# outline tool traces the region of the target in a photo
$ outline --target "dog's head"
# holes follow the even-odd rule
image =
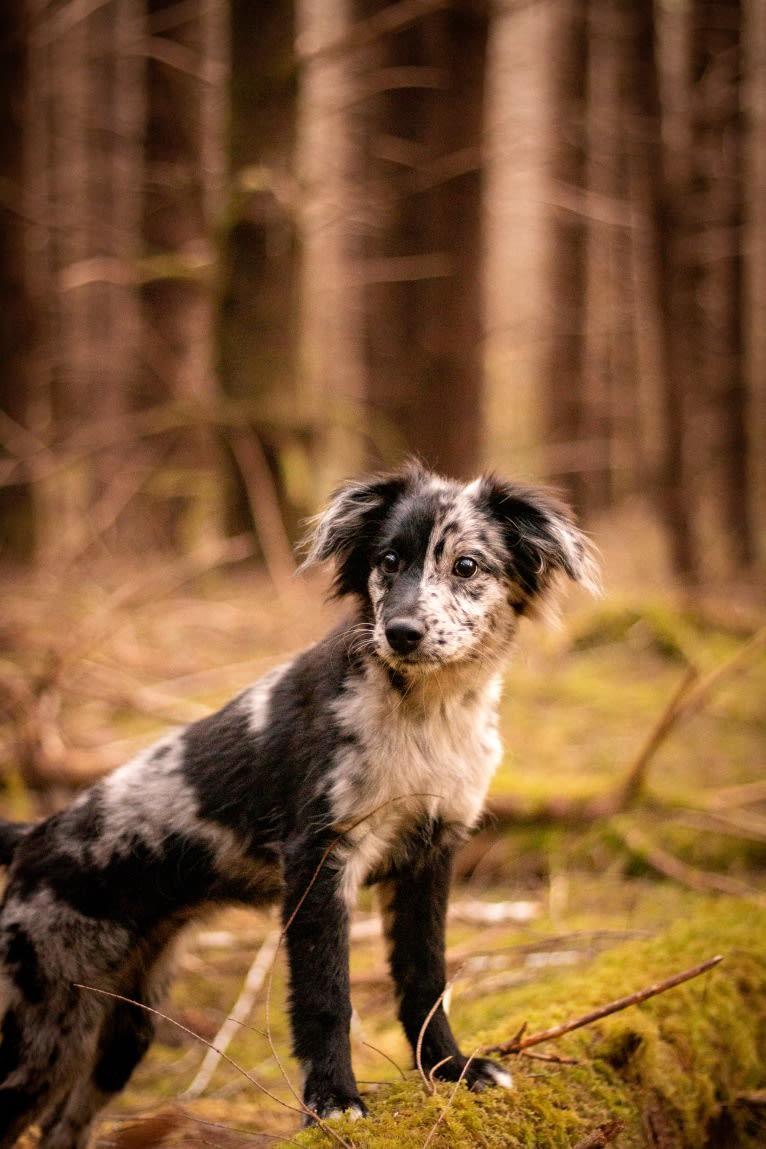
[[[467,484],[442,478],[413,464],[396,473],[379,475],[345,484],[335,494],[328,509],[317,520],[306,564],[331,559],[336,563],[335,595],[352,595],[361,600],[370,621],[369,645],[385,663],[397,671],[426,673],[446,664],[496,660],[508,650],[519,616],[536,611],[560,574],[595,591],[598,575],[589,544],[566,507],[547,491],[509,482],[487,475]]]

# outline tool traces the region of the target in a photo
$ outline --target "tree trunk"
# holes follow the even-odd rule
[[[223,213],[225,95],[228,78],[228,9],[222,0],[178,4],[176,0],[149,0],[148,23],[146,174],[143,226],[148,251],[143,292],[144,346],[148,370],[144,383],[144,404],[169,401],[181,404],[189,419],[175,442],[168,442],[171,453],[164,476],[181,512],[166,526],[175,541],[188,548],[221,534],[223,517],[220,484],[220,459],[216,433],[209,422],[218,393],[214,374],[215,314],[217,283],[217,232]]]
[[[348,0],[300,0],[296,12],[296,44],[301,67],[296,156],[297,179],[301,194],[300,375],[300,403],[314,426],[312,471],[318,484],[315,496],[323,497],[346,475],[359,470],[364,461],[365,416],[359,294],[350,277],[350,263],[353,253],[356,204],[352,174],[353,136],[353,106],[349,51],[342,47],[352,28]]]
[[[25,226],[23,216],[23,128],[26,81],[25,6],[22,0],[7,0],[0,10],[0,189],[0,363],[0,410],[11,419],[0,422],[0,482],[9,484],[0,488],[0,549],[5,555],[28,556],[32,538],[32,509],[23,460],[27,444],[23,429],[27,424],[28,378],[32,318],[25,283]]]
[[[585,355],[587,229],[583,212],[586,181],[586,128],[588,56],[588,0],[560,0],[549,61],[552,78],[551,115],[551,144],[549,241],[547,269],[549,291],[547,345],[543,401],[548,476],[564,488],[577,509],[584,510],[586,498],[583,474],[591,459],[583,441],[584,425],[583,402]]]
[[[700,351],[701,385],[707,410],[705,446],[705,478],[713,481],[707,493],[717,508],[730,556],[738,568],[749,566],[756,556],[751,510],[750,455],[747,428],[748,404],[744,341],[745,308],[744,287],[744,130],[742,106],[742,0],[695,0],[692,9],[692,148],[691,209],[695,233],[693,247],[697,261],[696,321]]]
[[[229,202],[230,224],[223,239],[225,253],[218,335],[222,386],[229,395],[252,402],[253,429],[268,460],[281,500],[283,515],[294,515],[291,527],[297,530],[297,519],[314,509],[314,496],[304,478],[309,472],[306,416],[299,408],[297,389],[297,226],[298,196],[293,171],[296,124],[294,25],[293,6],[264,0],[232,0],[232,67],[230,133],[232,175]],[[237,496],[229,512],[236,530],[247,527],[252,516],[241,481],[236,483]]]
[[[28,4],[30,89],[25,120],[25,198],[29,216],[27,287],[39,310],[38,338],[43,347],[36,355],[30,398],[30,422],[64,466],[54,477],[35,486],[40,558],[69,561],[110,528],[132,486],[132,461],[114,453],[136,372],[138,317],[134,283],[140,237],[137,206],[141,188],[137,164],[142,123],[140,97],[140,7],[135,0],[113,0],[83,13],[71,5]]]
[[[683,67],[679,69],[661,100],[654,3],[650,0],[633,0],[631,13],[634,36],[634,73],[627,90],[634,92],[632,144],[635,166],[646,174],[642,187],[648,231],[649,261],[648,279],[659,336],[659,361],[663,382],[662,399],[663,403],[662,452],[656,486],[657,501],[666,531],[672,572],[691,585],[699,580],[699,547],[695,522],[696,496],[692,478],[697,442],[692,414],[695,357],[690,322],[691,299],[693,287],[687,238],[688,144],[684,119],[677,111],[684,106],[685,91]]]
[[[368,215],[363,221],[365,240],[359,275],[364,293],[367,377],[373,456],[381,460],[404,451],[415,452],[428,464],[457,476],[473,473],[481,461],[483,440],[482,145],[488,18],[484,4],[465,2],[427,14],[380,39],[366,76],[364,182]],[[378,2],[360,6],[360,17],[371,20],[382,10]]]

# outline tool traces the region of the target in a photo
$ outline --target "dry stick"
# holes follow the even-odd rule
[[[720,810],[745,806],[766,800],[766,780],[755,781],[724,788],[718,791],[708,799],[707,805],[709,809]]]
[[[421,1149],[427,1149],[439,1126],[454,1102],[455,1097],[472,1061],[475,1057],[478,1051],[474,1051],[467,1059],[445,1105],[431,1129]]]
[[[712,691],[740,670],[748,660],[766,646],[766,625],[757,631],[731,658],[721,664],[701,679],[679,708],[678,719],[687,718],[698,711]]]
[[[650,762],[678,719],[680,709],[692,686],[699,678],[698,672],[694,666],[689,666],[674,692],[671,696],[637,756],[619,785],[616,794],[608,796],[607,800],[613,804],[616,810],[624,810],[637,799],[643,787]]]
[[[255,528],[269,575],[277,593],[282,593],[285,587],[293,587],[296,565],[280,510],[274,480],[262,444],[255,433],[245,428],[234,428],[229,431],[228,439],[243,481]]]
[[[523,1050],[546,1041],[555,1040],[568,1033],[593,1023],[605,1017],[642,1002],[701,975],[711,969],[723,960],[723,955],[718,955],[669,978],[600,1007],[586,1014],[548,1029],[520,1037],[516,1036],[509,1041],[485,1047],[481,1052],[485,1054],[497,1054],[504,1056],[519,1053]]]
[[[423,1082],[425,1091],[429,1095],[433,1095],[435,1088],[432,1080],[425,1073],[422,1062],[422,1048],[425,1032],[435,1013],[443,1001],[446,994],[450,990],[461,971],[459,969],[446,984],[428,1012],[420,1029],[416,1043],[415,1056],[416,1066]],[[445,1057],[444,1061],[450,1059]]]
[[[640,831],[633,826],[620,835],[628,848],[662,874],[691,888],[703,892],[714,892],[751,900],[760,905],[764,904],[764,896],[751,886],[734,878],[721,874],[695,869],[660,847],[655,845]]]
[[[264,982],[271,964],[275,958],[280,935],[280,931],[272,930],[266,937],[250,967],[239,995],[231,1011],[213,1040],[193,1081],[185,1091],[183,1096],[192,1098],[200,1095],[208,1085],[223,1054],[227,1049],[234,1035],[247,1019],[252,1009],[255,998]]]

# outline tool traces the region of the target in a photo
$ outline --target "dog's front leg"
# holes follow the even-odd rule
[[[286,927],[290,974],[290,1009],[294,1052],[304,1071],[304,1101],[308,1109],[321,1118],[333,1117],[346,1110],[357,1117],[366,1114],[366,1108],[359,1095],[352,1069],[349,1032],[351,1017],[348,940],[349,910],[339,888],[339,869],[327,847],[332,839],[316,835],[303,837],[286,851],[283,914]],[[313,1119],[307,1115],[306,1124]]]
[[[471,1089],[478,1091],[489,1085],[512,1086],[511,1077],[502,1066],[484,1058],[468,1058],[462,1054],[452,1033],[442,1002],[446,977],[445,954],[446,915],[454,849],[450,845],[438,844],[425,849],[381,885],[381,897],[391,970],[397,992],[400,1019],[415,1056],[419,1054],[421,1070],[443,1080],[457,1080],[462,1076]]]

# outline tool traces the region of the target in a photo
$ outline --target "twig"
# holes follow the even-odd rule
[[[698,711],[711,693],[739,671],[747,661],[766,646],[766,625],[757,631],[736,653],[701,679],[679,707],[678,718],[686,719]]]
[[[660,847],[654,844],[638,829],[631,827],[620,835],[629,849],[663,875],[698,891],[722,893],[731,896],[749,899],[760,905],[764,905],[764,896],[758,891],[747,884],[729,876],[708,871],[702,871],[690,866]]]
[[[708,831],[766,844],[766,818],[743,811],[739,816],[723,812],[690,810],[680,813],[679,822],[698,830]]]
[[[613,1142],[616,1138],[625,1128],[624,1123],[619,1118],[601,1125],[583,1138],[575,1145],[573,1149],[601,1149]]]
[[[81,983],[72,983],[73,987],[134,1006],[174,1026],[194,1039],[209,1048],[213,1048],[213,1043],[209,1041],[176,1019],[147,1004],[123,995],[97,987]],[[301,1113],[305,1112],[305,1108],[298,1108],[289,1104],[265,1087],[250,1073],[238,1064],[224,1051],[215,1051],[220,1053],[221,1059],[231,1066],[251,1084],[268,1097],[294,1112]]]
[[[652,997],[667,991],[710,970],[724,959],[722,955],[718,955],[669,978],[597,1008],[584,1015],[545,1030],[519,1037],[517,1036],[508,1041],[485,1047],[481,1052],[485,1054],[497,1054],[504,1056],[519,1053],[523,1050],[546,1041],[555,1040],[568,1033],[593,1023],[607,1016],[643,1002]]]
[[[644,785],[649,765],[651,761],[677,721],[680,709],[690,690],[699,677],[697,669],[693,666],[689,666],[676,689],[672,694],[637,756],[621,781],[613,798],[617,810],[624,810],[636,801]]]
[[[741,670],[746,663],[766,646],[766,627],[762,627],[731,657],[706,675],[700,678],[695,668],[689,668],[671,696],[635,759],[615,789],[586,801],[555,797],[531,809],[512,797],[503,795],[490,799],[486,807],[488,820],[512,825],[546,822],[590,823],[596,819],[619,813],[636,800],[646,780],[649,764],[672,731],[702,708],[712,693]],[[754,783],[750,800],[755,801],[765,793],[761,783]]]
[[[549,1063],[565,1065],[579,1065],[583,1063],[579,1059],[567,1057],[558,1054],[552,1053],[533,1052],[529,1050],[521,1050],[521,1055],[533,1059]]]
[[[473,1059],[475,1058],[477,1051],[474,1051],[467,1059],[445,1105],[431,1129],[423,1145],[422,1149],[427,1149],[438,1128],[452,1105],[459,1087],[462,1082]]]
[[[230,1013],[216,1035],[211,1046],[207,1051],[198,1072],[184,1094],[185,1097],[197,1097],[204,1091],[238,1028],[247,1020],[258,992],[261,988],[276,954],[280,936],[280,930],[272,930],[266,937],[249,969],[238,997]]]
[[[460,971],[457,971],[453,977],[448,981],[428,1012],[421,1027],[416,1044],[415,1055],[416,1066],[423,1082],[425,1092],[430,1096],[434,1094],[435,1088],[431,1079],[425,1073],[422,1062],[422,1047],[425,1033],[435,1013],[443,1001],[446,994],[452,987]]]
[[[284,587],[293,587],[296,568],[292,550],[281,514],[275,483],[261,441],[252,429],[234,428],[229,431],[228,439],[243,481],[257,537],[269,575],[278,594],[284,593]]]
[[[717,791],[709,798],[707,803],[709,808],[717,810],[743,806],[760,802],[766,801],[766,780],[760,779],[759,780],[721,789]]]

